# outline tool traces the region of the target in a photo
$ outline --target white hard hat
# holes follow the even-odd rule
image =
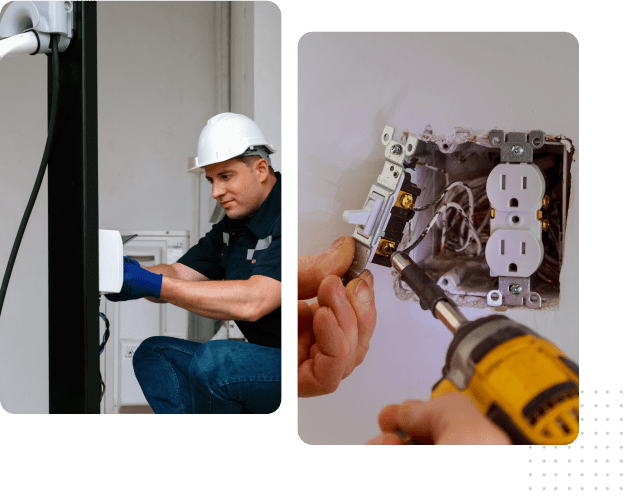
[[[195,165],[190,171],[202,168],[209,165],[225,161],[243,155],[260,155],[265,158],[276,151],[266,138],[261,130],[254,121],[243,115],[231,113],[222,113],[211,118],[201,132],[198,144],[198,155],[195,159]]]

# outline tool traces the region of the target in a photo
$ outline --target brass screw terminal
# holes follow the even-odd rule
[[[546,232],[547,230],[548,232],[549,225],[549,221],[545,219],[543,220],[542,221],[542,230]]]
[[[395,250],[395,245],[397,245],[393,242],[388,240],[382,239],[380,242],[376,251],[376,254],[387,257],[391,256],[391,255]]]
[[[403,192],[405,191],[400,191],[395,202],[394,206],[402,208],[407,210],[411,209],[414,205],[413,197],[411,193]]]
[[[410,209],[413,207],[414,203],[411,194],[405,194],[401,200],[401,205],[406,209]]]
[[[545,195],[542,200],[542,207],[543,209],[547,209],[548,208],[550,204],[550,200],[548,196],[549,195]]]
[[[493,219],[495,218],[495,210],[493,207],[490,212],[490,218]]]

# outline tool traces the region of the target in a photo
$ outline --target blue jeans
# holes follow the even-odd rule
[[[144,340],[136,351],[133,360],[135,374],[149,404],[156,413],[272,413],[279,407],[281,399],[281,350],[243,342],[224,340],[209,341],[203,344],[171,337],[155,336]]]

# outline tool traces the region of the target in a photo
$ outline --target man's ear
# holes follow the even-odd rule
[[[258,175],[260,182],[264,182],[268,178],[269,172],[269,167],[267,162],[264,158],[260,157],[255,163],[254,168]]]

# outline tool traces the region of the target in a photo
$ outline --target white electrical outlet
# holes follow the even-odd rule
[[[545,189],[545,182],[542,172],[535,164],[502,163],[496,166],[490,173],[486,184],[487,194],[493,208],[499,211],[525,211],[536,210],[540,208]]]
[[[542,172],[535,164],[515,164],[506,163],[497,165],[491,172],[486,183],[487,196],[494,210],[490,228],[491,234],[485,249],[486,260],[490,268],[490,276],[529,277],[539,268],[544,256],[544,247],[542,241],[542,222],[538,215],[542,207],[542,202],[545,192],[545,182]]]
[[[529,277],[537,270],[544,256],[543,244],[537,240],[530,231],[522,230],[513,230],[499,229],[492,234],[487,242],[485,252],[492,276]]]

